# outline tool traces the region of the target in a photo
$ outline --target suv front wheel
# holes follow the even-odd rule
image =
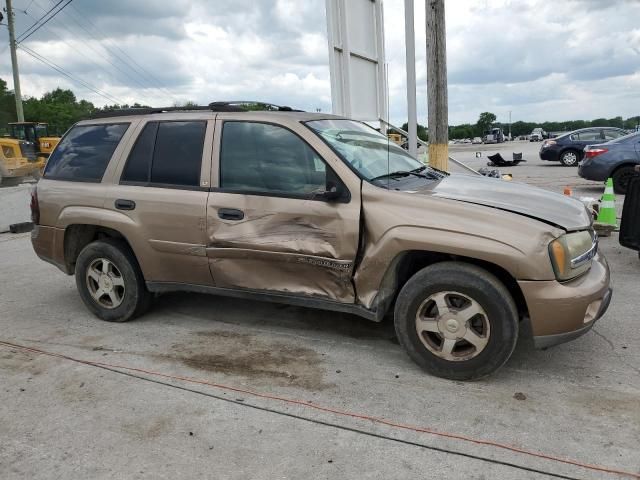
[[[395,311],[395,329],[400,342],[414,361],[430,374],[456,380],[470,380],[488,375],[503,365],[510,357],[515,347],[518,335],[518,313],[512,297],[504,285],[491,273],[474,265],[457,262],[442,262],[425,268],[414,275],[403,287],[396,302]]]
[[[107,238],[90,243],[81,252],[78,257],[75,268],[76,284],[81,297],[88,309],[101,319],[114,322],[124,322],[132,319],[142,314],[150,307],[152,296],[146,288],[143,277],[133,254],[125,243],[114,239]]]

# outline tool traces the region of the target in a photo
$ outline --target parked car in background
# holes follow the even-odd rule
[[[615,193],[626,194],[629,181],[635,174],[634,167],[640,164],[640,132],[623,136],[605,143],[587,146],[584,150],[584,158],[580,163],[578,173],[584,179],[596,181],[606,181],[609,177],[613,179]]]
[[[542,141],[543,139],[548,137],[548,136],[545,131],[541,128],[534,128],[532,132],[529,137],[529,141],[531,142],[536,141]]]
[[[482,144],[482,138],[480,137],[474,137],[472,141],[472,144]]]
[[[571,132],[553,139],[547,139],[542,143],[539,155],[542,160],[551,161],[558,161],[565,166],[577,166],[579,162],[583,157],[583,151],[586,146],[603,143],[626,135],[625,131],[621,129],[612,127],[589,127]]]

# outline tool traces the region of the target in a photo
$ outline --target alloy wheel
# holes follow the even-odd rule
[[[116,308],[122,304],[125,294],[125,288],[124,279],[120,271],[113,262],[105,258],[97,258],[89,266],[86,273],[86,281],[89,292],[92,298],[103,308],[112,309]]]
[[[417,311],[415,322],[419,339],[430,352],[439,358],[450,361],[463,361],[472,359],[481,353],[488,344],[490,335],[490,323],[486,312],[478,302],[464,294],[452,291],[444,291],[430,295],[420,306]]]
[[[578,162],[578,156],[575,152],[569,151],[570,152],[565,152],[562,156],[562,163],[568,166],[572,166]]]

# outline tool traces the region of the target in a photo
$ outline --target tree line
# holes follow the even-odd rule
[[[45,122],[49,124],[49,134],[54,135],[61,135],[72,125],[77,122],[101,111],[120,108],[145,107],[137,103],[130,105],[106,105],[102,107],[97,107],[87,100],[78,100],[73,92],[67,89],[56,88],[39,98],[33,97],[23,98],[23,108],[25,121],[32,121]],[[14,91],[7,90],[7,82],[0,78],[0,135],[8,132],[7,123],[17,121]]]
[[[622,116],[618,116],[610,119],[602,118],[591,120],[553,121],[537,122],[516,121],[511,124],[511,132],[513,137],[530,134],[534,128],[541,128],[547,132],[567,132],[582,128],[597,126],[617,127],[622,129],[633,130],[640,124],[640,116],[630,117],[624,120]],[[465,124],[449,126],[449,139],[462,139],[467,138],[482,137],[486,131],[493,127],[502,128],[505,134],[508,134],[509,126],[507,123],[496,122],[496,116],[490,112],[482,112],[475,124]],[[426,127],[422,125],[418,125],[418,137],[424,141],[428,141],[428,131]],[[402,129],[407,130],[409,124],[404,122]]]
[[[146,107],[140,103],[117,105],[106,105],[102,107],[96,107],[91,102],[84,100],[78,100],[73,92],[67,89],[57,88],[39,97],[28,97],[22,101],[26,121],[48,122],[50,134],[60,135],[76,122],[99,112],[113,109],[124,108]],[[620,116],[610,119],[600,118],[592,120],[579,120],[559,122],[532,122],[518,121],[511,124],[512,136],[529,135],[534,128],[541,127],[547,132],[568,131],[591,126],[609,126],[633,130],[640,122],[640,116],[624,119]],[[475,124],[465,124],[449,126],[449,138],[456,139],[482,137],[487,130],[492,127],[501,127],[507,134],[508,124],[496,122],[496,115],[490,112],[482,112]],[[0,78],[0,135],[7,132],[7,123],[16,121],[15,97],[12,91],[8,90],[6,81]],[[418,137],[424,141],[428,141],[428,132],[426,127],[418,124]],[[407,131],[409,124],[403,123],[402,128]],[[187,102],[184,106],[196,105],[192,102]]]

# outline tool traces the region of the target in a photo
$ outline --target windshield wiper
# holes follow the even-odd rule
[[[418,172],[427,167],[421,167],[417,169],[409,171],[396,171],[374,177],[374,178],[370,179],[371,182],[387,178],[399,177],[403,177],[407,176],[412,175],[422,178],[434,178],[424,174]]]

